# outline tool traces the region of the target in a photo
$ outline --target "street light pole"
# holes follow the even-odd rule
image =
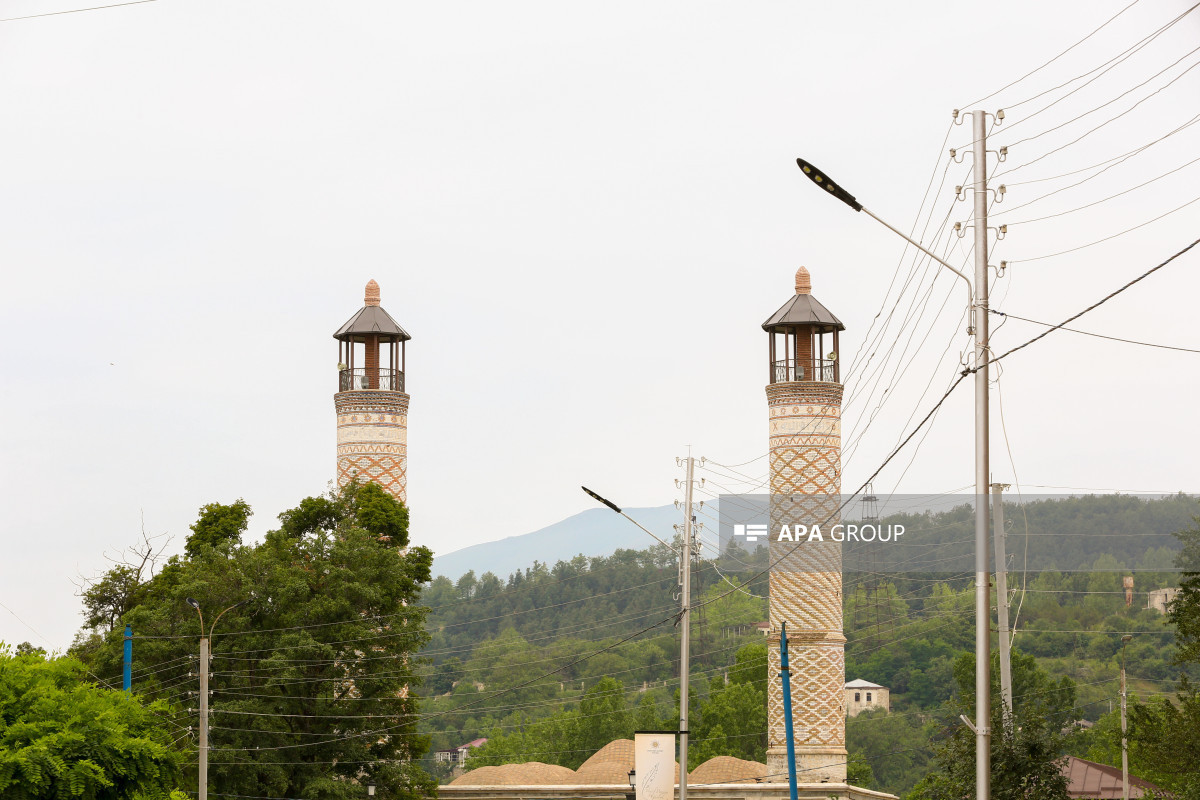
[[[682,578],[681,582],[682,604],[680,624],[681,628],[680,707],[678,800],[687,800],[689,723],[690,629],[690,595],[691,561],[693,546],[693,512],[694,458],[688,456],[686,460],[686,474],[684,534],[681,553]]]
[[[809,162],[798,158],[796,163],[807,178],[856,211],[864,212],[963,280],[968,286],[968,333],[975,337],[975,436],[975,544],[976,720],[972,727],[976,738],[976,800],[990,800],[990,629],[988,541],[990,516],[988,505],[990,463],[989,450],[988,362],[989,356],[988,325],[987,225],[986,111],[973,111],[972,116],[974,168],[974,282],[961,271],[867,209],[852,195]]]
[[[225,613],[246,603],[246,599],[221,611],[214,620],[206,635],[203,615],[198,601],[189,597],[185,601],[196,610],[199,616],[201,629],[199,678],[200,678],[199,726],[198,781],[198,800],[207,800],[208,764],[209,744],[208,740],[209,720],[209,709],[208,705],[209,689],[210,638],[217,622]]]
[[[681,628],[680,665],[680,699],[678,800],[687,800],[688,728],[688,704],[690,661],[690,575],[693,535],[692,510],[695,460],[689,456],[686,460],[687,469],[685,503],[685,519],[680,554],[681,605],[679,623]],[[620,507],[584,486],[580,486],[583,491],[598,502],[624,517],[664,546],[668,546],[666,542],[625,513]]]
[[[1127,694],[1125,657],[1125,644],[1131,640],[1132,636],[1127,634],[1122,636],[1121,663],[1121,679],[1120,696],[1122,761],[1122,800],[1129,800],[1128,748],[1127,734],[1126,700]]]
[[[990,673],[989,508],[990,459],[989,444],[989,403],[988,364],[989,356],[987,190],[986,145],[986,111],[972,111],[973,147],[974,258],[975,262],[973,320],[975,332],[975,513],[976,713],[976,800],[990,800],[990,724],[991,720]]]

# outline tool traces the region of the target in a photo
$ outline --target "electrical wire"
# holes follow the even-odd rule
[[[130,0],[129,2],[125,2],[95,7],[82,8],[56,12],[52,12],[23,16],[0,19],[0,22],[4,22],[21,20],[85,12],[152,2],[156,2],[156,0]]]
[[[1200,349],[1166,345],[1110,336],[1067,327],[1057,326],[1062,330],[1103,339],[1141,346],[1190,353],[1200,353]],[[990,313],[1021,321],[1053,328],[1051,323],[1043,322],[992,309],[989,309]]]
[[[968,107],[975,106],[1018,84],[1044,69],[1094,36],[1139,2],[1139,0],[1134,0],[1090,33],[1038,67],[1006,85],[979,99],[963,106]]]

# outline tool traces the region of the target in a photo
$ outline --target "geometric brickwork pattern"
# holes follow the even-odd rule
[[[786,621],[797,767],[806,771],[804,781],[845,782],[845,696],[844,638],[842,627],[842,567],[840,545],[831,540],[828,528],[840,521],[837,515],[841,485],[841,407],[843,387],[834,382],[799,381],[770,384],[767,388],[769,415],[770,520],[769,635],[768,660],[768,774],[786,774],[786,738],[779,657],[779,629]],[[825,541],[778,542],[777,535],[783,524],[821,525]]]
[[[407,421],[410,395],[402,392],[375,390],[342,391],[334,395],[337,418],[337,485],[342,488],[353,479],[376,483],[402,502],[406,502],[407,452]]]

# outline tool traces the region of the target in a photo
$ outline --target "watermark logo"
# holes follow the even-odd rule
[[[767,538],[768,528],[767,524],[735,524],[733,527],[733,536],[735,540],[740,540],[749,543],[754,543]]]

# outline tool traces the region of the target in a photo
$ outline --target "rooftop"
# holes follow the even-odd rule
[[[412,338],[380,305],[380,287],[375,281],[371,279],[365,289],[364,306],[334,333],[334,338],[343,341],[364,341],[368,335],[374,335],[383,340],[406,341]]]

